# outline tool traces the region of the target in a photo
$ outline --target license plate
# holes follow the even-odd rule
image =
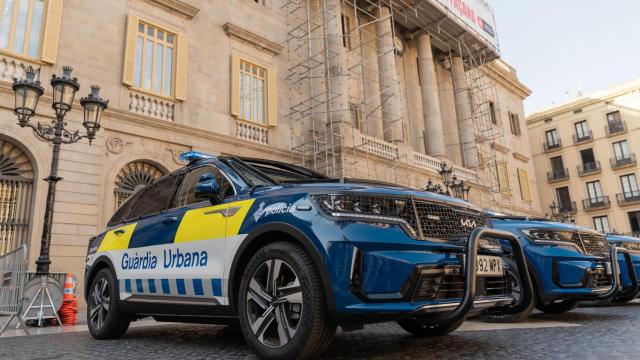
[[[476,270],[477,276],[503,276],[503,261],[501,257],[496,256],[478,255],[477,257]]]

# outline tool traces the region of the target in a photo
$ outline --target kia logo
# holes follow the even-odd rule
[[[470,228],[476,228],[477,226],[477,224],[475,220],[469,219],[460,219],[460,224],[465,227]]]

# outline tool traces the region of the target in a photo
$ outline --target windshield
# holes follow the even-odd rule
[[[319,180],[329,180],[325,176],[308,169],[294,165],[268,160],[248,158],[237,158],[226,158],[225,161],[231,166],[252,186],[261,186],[292,182],[299,182]]]

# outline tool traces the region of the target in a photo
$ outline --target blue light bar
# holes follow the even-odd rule
[[[182,161],[186,161],[190,163],[193,162],[207,159],[211,159],[215,157],[215,156],[195,151],[189,151],[181,154],[179,158]]]

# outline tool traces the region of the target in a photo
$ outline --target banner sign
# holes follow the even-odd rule
[[[496,31],[495,21],[493,11],[485,1],[481,0],[430,0],[444,9],[448,16],[461,22],[473,33],[480,37],[492,47],[494,51],[498,52],[498,41]]]

